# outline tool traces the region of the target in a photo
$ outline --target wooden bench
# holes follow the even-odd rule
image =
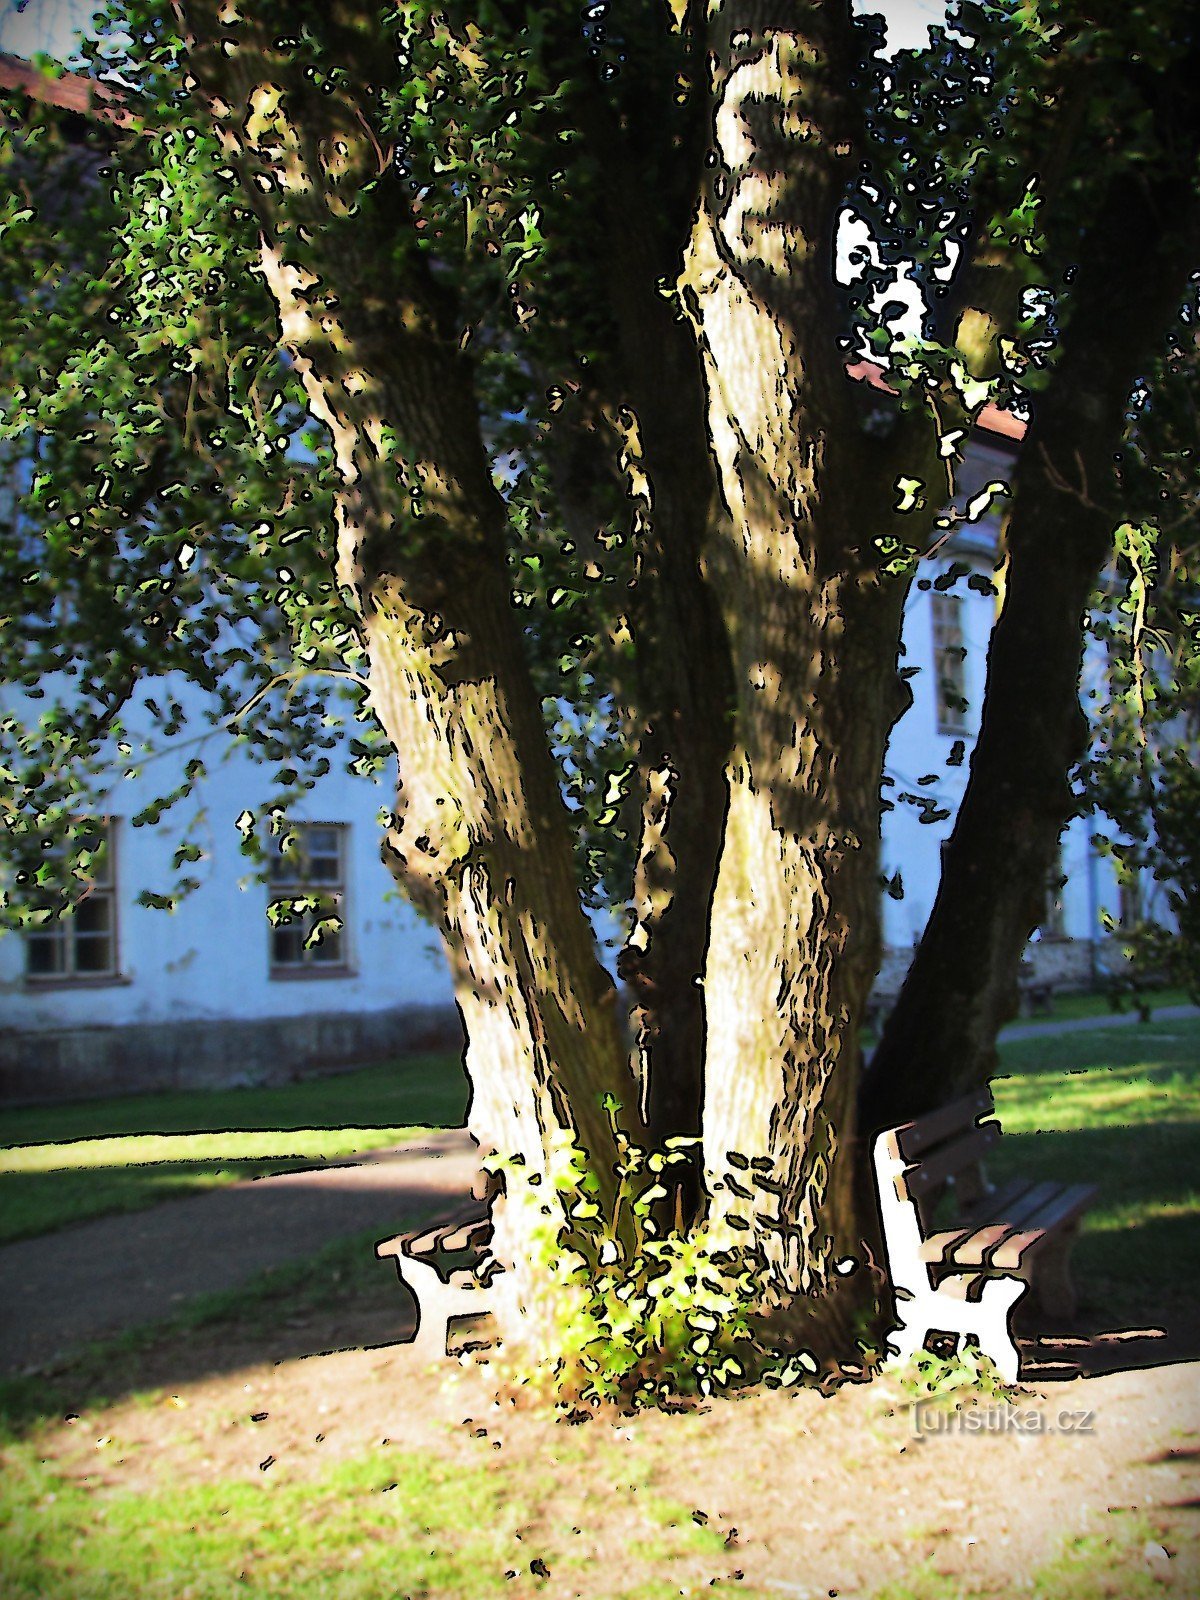
[[[1019,1001],[1021,1014],[1030,1017],[1038,1015],[1053,1015],[1054,984],[1050,981],[1030,978],[1020,980],[1019,987]]]
[[[876,1137],[873,1155],[885,1240],[900,1326],[887,1339],[897,1361],[908,1360],[934,1332],[975,1339],[1008,1383],[1016,1380],[1017,1354],[1007,1323],[1016,1300],[1032,1286],[1046,1312],[1070,1319],[1076,1302],[1069,1272],[1069,1254],[1080,1218],[1095,1198],[1095,1187],[1017,1180],[997,1190],[988,1184],[982,1162],[1001,1136],[990,1091],[984,1089]]]
[[[451,1321],[465,1316],[476,1318],[491,1310],[490,1283],[501,1269],[489,1252],[492,1229],[487,1200],[475,1200],[455,1212],[417,1230],[379,1241],[374,1248],[378,1259],[394,1258],[399,1280],[409,1288],[417,1304],[417,1324],[413,1339],[414,1352],[425,1362],[446,1356]]]

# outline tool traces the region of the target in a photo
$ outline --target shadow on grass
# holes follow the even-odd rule
[[[1200,1356],[1200,1125],[1182,1120],[1077,1130],[1005,1134],[988,1164],[989,1176],[1000,1182],[1015,1177],[1095,1184],[1100,1192],[1084,1219],[1071,1258],[1079,1302],[1077,1314],[1069,1323],[1055,1322],[1030,1303],[1018,1303],[1014,1326],[1035,1342],[1023,1371],[1036,1380],[1148,1367]]]
[[[392,1263],[376,1260],[373,1246],[381,1231],[373,1228],[335,1242],[305,1260],[271,1268],[243,1287],[197,1297],[173,1317],[96,1342],[20,1377],[0,1379],[0,1434],[20,1434],[46,1419],[65,1416],[136,1394],[176,1391],[198,1381],[269,1363],[275,1364],[331,1352],[393,1343],[409,1337],[415,1324],[415,1306],[406,1288],[398,1280]],[[443,1201],[413,1216],[413,1227],[445,1210]]]
[[[39,1237],[90,1217],[125,1214],[143,1210],[159,1203],[263,1175],[303,1170],[321,1164],[304,1158],[283,1156],[240,1159],[199,1159],[68,1170],[0,1172],[0,1211],[3,1243]]]

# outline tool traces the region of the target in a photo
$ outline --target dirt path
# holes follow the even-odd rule
[[[358,1161],[248,1180],[213,1192],[162,1203],[142,1212],[103,1218],[0,1248],[0,1373],[11,1374],[42,1366],[93,1340],[173,1316],[194,1295],[238,1288],[272,1266],[304,1259],[338,1238],[377,1227],[381,1237],[466,1195],[479,1165],[475,1148],[463,1130],[436,1132],[422,1142],[372,1154]]]
[[[1134,1027],[1140,1025],[1141,1019],[1136,1012],[1122,1012],[1099,1016],[1013,1024],[1004,1028],[1000,1037],[1005,1041],[1019,1041],[1101,1029]],[[1200,1008],[1188,1004],[1153,1009],[1151,1020],[1156,1023],[1200,1017]]]
[[[264,1494],[320,1477],[330,1466],[381,1450],[437,1459],[469,1481],[472,1468],[498,1473],[497,1574],[509,1572],[513,1600],[607,1600],[669,1578],[680,1594],[791,1595],[795,1600],[860,1599],[923,1568],[942,1582],[919,1593],[1012,1600],[1074,1540],[1080,1557],[1101,1549],[1108,1571],[1101,1584],[1072,1582],[1067,1571],[1040,1592],[1082,1600],[1154,1594],[1192,1600],[1200,1593],[1200,1388],[1195,1365],[1178,1364],[1029,1387],[1014,1410],[986,1404],[986,1426],[969,1431],[922,1416],[920,1427],[894,1379],[844,1388],[836,1394],[763,1392],[679,1412],[593,1420],[580,1429],[493,1399],[485,1369],[422,1369],[407,1346],[341,1352],[282,1362],[247,1361],[235,1370],[173,1383],[153,1405],[137,1399],[71,1414],[42,1431],[37,1450],[53,1468],[104,1498],[151,1494],[162,1481],[258,1485]],[[725,1544],[715,1555],[654,1553],[646,1509],[657,1504],[718,1531]],[[533,1506],[522,1485],[548,1482],[550,1486]]]

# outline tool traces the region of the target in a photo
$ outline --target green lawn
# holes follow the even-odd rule
[[[0,1588],[8,1600],[223,1600],[230,1595],[348,1600],[394,1600],[400,1596],[437,1596],[441,1600],[476,1600],[541,1591],[560,1594],[587,1574],[590,1543],[579,1526],[539,1526],[541,1505],[555,1493],[555,1465],[513,1476],[483,1463],[470,1469],[395,1449],[374,1451],[306,1483],[223,1483],[201,1487],[165,1487],[151,1496],[97,1495],[55,1476],[27,1448],[10,1448],[0,1501]],[[664,1600],[681,1592],[668,1576],[674,1557],[722,1553],[721,1535],[697,1525],[683,1507],[662,1506],[641,1495],[645,1532],[622,1552],[627,1581],[611,1591],[612,1600]],[[722,1583],[705,1592],[736,1593],[738,1585]]]
[[[1022,1018],[1016,1022],[1055,1020],[1072,1020],[1113,1015],[1115,1010],[1105,993],[1054,994],[1050,1013],[1046,1017]],[[1165,1008],[1192,1003],[1190,995],[1182,989],[1147,990],[1146,998],[1154,1013]],[[1134,1009],[1127,997],[1120,1009],[1128,1013]]]
[[[0,1242],[35,1236],[84,1218],[140,1209],[162,1200],[269,1172],[404,1142],[425,1127],[461,1126],[466,1113],[466,1084],[459,1059],[451,1056],[425,1056],[278,1088],[147,1095],[0,1112]]]
[[[1192,1018],[1001,1044],[1002,1075],[994,1085],[997,1108],[1005,1134],[988,1168],[995,1179],[1019,1176],[1098,1184],[1100,1196],[1084,1221],[1074,1258],[1083,1307],[1103,1305],[1114,1313],[1194,1295],[1200,1276],[1200,1019]]]

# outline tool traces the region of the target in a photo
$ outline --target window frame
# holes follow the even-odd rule
[[[294,836],[296,842],[289,851],[278,847],[269,860],[267,877],[268,976],[271,981],[289,981],[348,976],[351,971],[347,917],[350,824],[344,822],[300,821],[290,824],[284,839]],[[290,914],[277,921],[271,916],[271,908],[278,904],[318,898],[326,904]],[[312,850],[305,841],[320,832],[330,832],[337,841],[336,851]],[[339,919],[340,928],[326,930],[319,942],[309,943],[314,925],[333,914]],[[313,874],[314,863],[334,863],[333,873]],[[281,958],[281,944],[294,944],[295,955]]]
[[[89,881],[74,906],[24,931],[25,956],[24,983],[33,988],[83,988],[122,982],[118,867],[117,818],[107,817],[79,819],[101,835],[102,847],[96,852],[103,875]],[[80,928],[77,923],[79,910],[87,905],[107,905],[107,926],[100,928]],[[103,945],[107,952],[107,963],[100,968],[80,964],[80,945]],[[52,970],[34,970],[32,963],[35,946],[49,946],[59,954]]]
[[[948,737],[961,737],[969,733],[968,718],[969,701],[966,679],[966,649],[963,622],[963,596],[935,591],[930,598],[931,627],[934,675],[936,733]],[[949,698],[962,702],[960,706],[950,705]]]

